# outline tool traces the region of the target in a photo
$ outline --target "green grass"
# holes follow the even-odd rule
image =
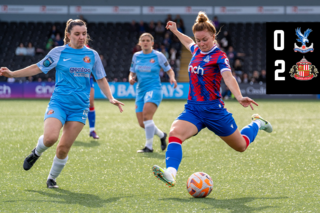
[[[320,172],[319,168],[320,158],[320,133],[318,129],[320,125],[319,101],[257,101],[261,105],[253,111],[242,107],[236,102],[226,102],[227,109],[232,112],[239,128],[249,124],[252,113],[259,113],[273,124],[274,131],[271,135],[261,131],[255,141],[244,153],[235,152],[210,131],[204,130],[196,136],[183,143],[183,159],[177,177],[177,185],[170,189],[153,176],[151,169],[154,164],[165,166],[165,153],[160,150],[159,140],[155,137],[154,147],[155,152],[151,154],[139,154],[135,152],[144,146],[144,132],[138,125],[135,115],[134,101],[125,101],[124,113],[120,114],[117,109],[106,101],[95,101],[97,117],[96,129],[101,139],[94,141],[88,137],[88,126],[86,125],[71,149],[68,162],[57,181],[60,189],[52,190],[46,189],[46,179],[50,170],[55,152],[56,145],[45,152],[32,169],[26,172],[22,169],[23,160],[36,145],[37,141],[43,130],[43,118],[48,100],[0,100],[0,131],[0,178],[1,182],[0,193],[0,212],[203,212],[232,212],[236,213],[267,212],[320,212]],[[191,197],[186,190],[186,181],[191,174],[200,171],[206,172],[212,177],[214,184],[213,192],[206,199],[196,199]],[[154,118],[156,125],[168,133],[172,122],[184,108],[184,101],[163,101]]]

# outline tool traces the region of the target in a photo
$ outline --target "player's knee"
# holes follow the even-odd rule
[[[59,136],[53,135],[44,135],[43,141],[45,145],[51,146],[57,141]]]
[[[245,146],[237,146],[239,147],[235,147],[234,150],[238,152],[243,152],[248,148]]]
[[[56,154],[59,159],[63,159],[67,156],[69,151],[69,147],[63,146],[58,146],[56,152]]]
[[[179,130],[176,128],[172,127],[170,130],[169,137],[174,137],[181,138],[181,134]]]
[[[148,113],[143,113],[143,121],[152,120],[152,116]]]

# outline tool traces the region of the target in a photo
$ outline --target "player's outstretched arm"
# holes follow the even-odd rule
[[[186,35],[182,33],[177,30],[176,23],[172,21],[168,21],[167,26],[166,24],[166,29],[171,30],[173,34],[174,33],[177,36],[181,43],[189,50],[190,45],[194,43],[194,42],[191,38]]]
[[[118,106],[118,107],[121,113],[123,111],[122,106],[123,106],[125,105],[121,102],[115,99],[114,98],[111,91],[108,83],[106,79],[107,78],[103,78],[98,80],[97,81],[98,85],[102,92],[106,95],[110,102],[111,103],[117,106]]]
[[[224,81],[232,93],[238,101],[242,106],[246,107],[250,106],[253,111],[253,107],[252,104],[254,104],[257,106],[259,105],[253,100],[247,97],[243,97],[240,90],[239,86],[236,80],[233,76],[230,71],[226,71],[222,73],[222,78],[223,76]]]
[[[38,74],[42,72],[39,67],[35,64],[34,64],[27,67],[13,72],[11,71],[6,67],[1,67],[0,70],[0,76],[4,76],[9,78],[12,77],[12,78],[25,77],[32,76]]]
[[[171,69],[168,71],[167,70],[168,77],[169,75],[169,80],[170,84],[174,84],[174,89],[177,87],[177,83],[175,77],[174,71]]]

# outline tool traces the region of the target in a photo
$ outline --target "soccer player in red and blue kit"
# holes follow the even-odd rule
[[[153,168],[153,172],[156,177],[170,186],[174,186],[176,183],[175,178],[177,171],[182,159],[182,142],[191,137],[199,133],[202,129],[206,127],[217,135],[232,148],[237,151],[242,152],[246,150],[249,144],[253,142],[259,130],[264,130],[269,133],[273,131],[270,123],[257,114],[252,115],[252,122],[239,131],[231,113],[224,108],[224,103],[221,99],[220,89],[220,85],[222,78],[240,104],[245,107],[249,106],[253,109],[252,104],[259,105],[254,101],[247,97],[243,97],[236,81],[232,75],[228,59],[225,53],[220,50],[215,41],[216,30],[204,12],[199,12],[196,22],[192,28],[196,41],[196,45],[191,38],[181,33],[177,30],[176,23],[168,21],[166,28],[171,30],[179,39],[184,46],[189,49],[193,56],[189,65],[189,76],[190,82],[188,102],[185,106],[185,109],[172,124],[169,136],[169,143],[166,154],[166,170],[156,165]]]

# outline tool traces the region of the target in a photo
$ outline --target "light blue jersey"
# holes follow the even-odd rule
[[[37,65],[43,73],[48,73],[51,69],[56,68],[56,79],[55,88],[49,104],[55,104],[61,106],[63,109],[72,111],[79,110],[83,110],[89,107],[89,98],[91,85],[90,82],[90,76],[92,72],[96,80],[104,78],[106,74],[99,56],[97,52],[85,46],[81,49],[77,49],[71,48],[68,44],[66,45],[57,47],[51,50],[44,59],[37,63]]]
[[[148,54],[144,54],[142,51],[136,52],[133,56],[132,63],[129,71],[137,74],[138,81],[137,88],[137,92],[145,92],[152,89],[153,90],[157,89],[161,90],[161,83],[159,74],[161,68],[166,72],[170,70],[171,68],[166,58],[161,52],[154,50],[152,50],[152,52]]]

